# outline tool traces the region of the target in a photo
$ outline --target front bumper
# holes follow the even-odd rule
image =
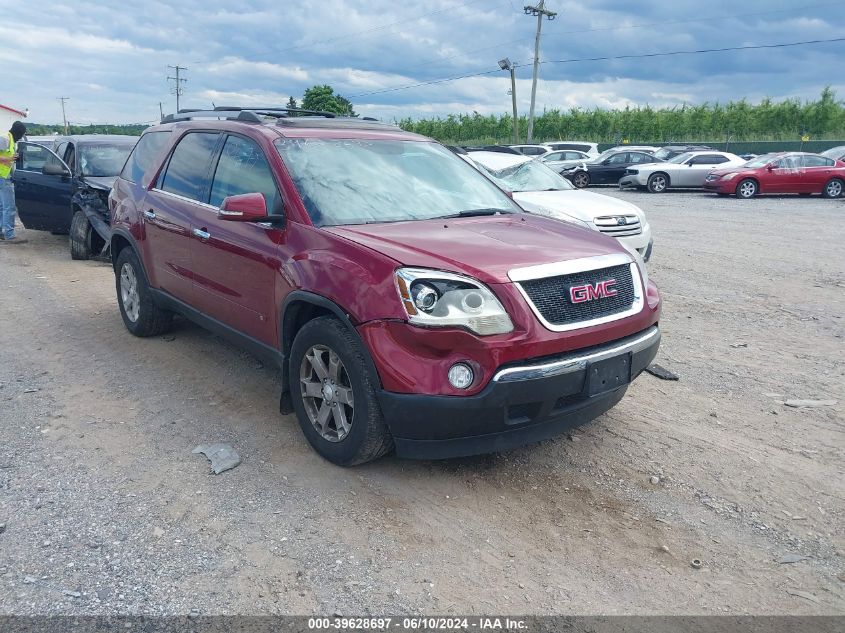
[[[642,182],[642,176],[638,174],[627,174],[622,176],[618,182],[618,186],[621,188],[641,188],[646,186],[647,182]]]
[[[610,409],[622,398],[630,381],[636,378],[655,357],[660,343],[660,332],[656,325],[637,334],[587,349],[500,367],[485,389],[473,396],[441,396],[404,394],[382,391],[379,395],[381,407],[394,438],[397,454],[404,457],[436,459],[495,452],[553,437],[570,428],[586,423]],[[620,367],[629,375],[614,374]],[[616,368],[606,375],[608,365]]]
[[[703,190],[719,193],[735,193],[736,185],[739,179],[722,180],[721,178],[714,181],[704,181],[703,186]]]

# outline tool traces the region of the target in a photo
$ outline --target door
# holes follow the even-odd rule
[[[804,177],[801,184],[802,188],[802,192],[811,193],[821,193],[833,174],[834,160],[821,156],[809,154],[802,155],[802,162],[804,169]]]
[[[773,164],[771,169],[766,168],[761,175],[761,192],[766,193],[795,193],[804,191],[803,185],[804,169],[800,155],[795,154],[782,157]]]
[[[15,195],[18,214],[26,229],[44,230],[65,233],[69,231],[71,216],[71,201],[74,185],[69,167],[52,151],[41,145],[28,142],[19,142],[17,146],[19,155],[12,178],[15,185]]]
[[[226,139],[214,170],[208,205],[195,219],[191,248],[196,307],[207,315],[240,332],[268,346],[277,347],[278,331],[278,305],[275,294],[276,277],[280,268],[279,251],[285,237],[284,229],[266,224],[217,219],[217,212],[226,197],[248,193],[262,193],[269,213],[282,214],[281,196],[265,154],[254,140],[231,134]]]
[[[177,144],[171,155],[166,168],[155,185],[144,198],[141,209],[144,232],[143,247],[152,285],[189,304],[193,304],[192,266],[190,248],[192,239],[191,228],[195,217],[209,213],[210,208],[206,203],[210,182],[210,167],[222,134],[215,132],[188,132]]]
[[[588,170],[590,174],[591,182],[595,184],[601,184],[616,183],[623,175],[629,163],[628,152],[620,152],[610,156],[599,165],[594,167],[590,166]]]
[[[729,161],[726,157],[715,154],[704,154],[694,156],[673,172],[672,182],[680,187],[702,187],[706,177],[713,169],[717,169],[720,164]],[[673,176],[677,173],[677,177]]]

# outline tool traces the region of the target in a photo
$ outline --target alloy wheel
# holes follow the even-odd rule
[[[843,190],[843,185],[841,181],[837,180],[832,180],[827,184],[825,194],[826,192],[827,197],[834,198],[838,198],[842,194]]]
[[[340,442],[349,435],[354,415],[354,395],[349,376],[346,369],[338,355],[326,345],[317,345],[310,347],[303,357],[300,367],[300,384],[302,398],[309,420],[321,437],[330,442]]]
[[[740,184],[738,191],[739,195],[744,198],[749,198],[753,197],[756,193],[757,187],[753,181],[745,181]]]
[[[574,184],[579,188],[583,188],[588,186],[589,182],[589,177],[583,172],[576,175],[574,179]]]
[[[134,268],[128,263],[124,263],[121,269],[120,276],[120,281],[121,301],[126,315],[129,320],[134,323],[138,321],[140,310],[140,299],[138,289],[138,280]]]
[[[650,188],[652,192],[657,193],[663,192],[667,186],[666,178],[661,175],[652,176],[650,183]]]

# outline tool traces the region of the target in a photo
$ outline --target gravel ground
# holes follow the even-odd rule
[[[743,201],[693,193],[646,194],[605,190],[645,208],[655,233],[655,253],[650,269],[665,298],[660,363],[681,375],[678,383],[643,375],[614,410],[567,436],[499,455],[438,462],[403,461],[392,457],[350,470],[333,467],[309,449],[293,417],[278,415],[278,373],[196,326],[180,322],[171,334],[143,341],[127,334],[117,311],[112,270],[103,263],[70,261],[66,238],[28,231],[29,245],[0,246],[0,518],[0,614],[366,614],[370,613],[653,614],[845,614],[845,516],[843,467],[845,392],[845,214],[843,201],[784,197]],[[194,446],[219,441],[231,443],[244,459],[239,467],[215,477]],[[782,403],[792,398],[838,401],[832,406],[793,409]]]

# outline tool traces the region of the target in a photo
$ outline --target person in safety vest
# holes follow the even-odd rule
[[[15,121],[7,134],[0,134],[0,243],[23,243],[27,241],[15,236],[15,219],[16,211],[14,187],[11,177],[14,166],[18,156],[16,147],[17,143],[26,134],[26,126],[20,121]]]

